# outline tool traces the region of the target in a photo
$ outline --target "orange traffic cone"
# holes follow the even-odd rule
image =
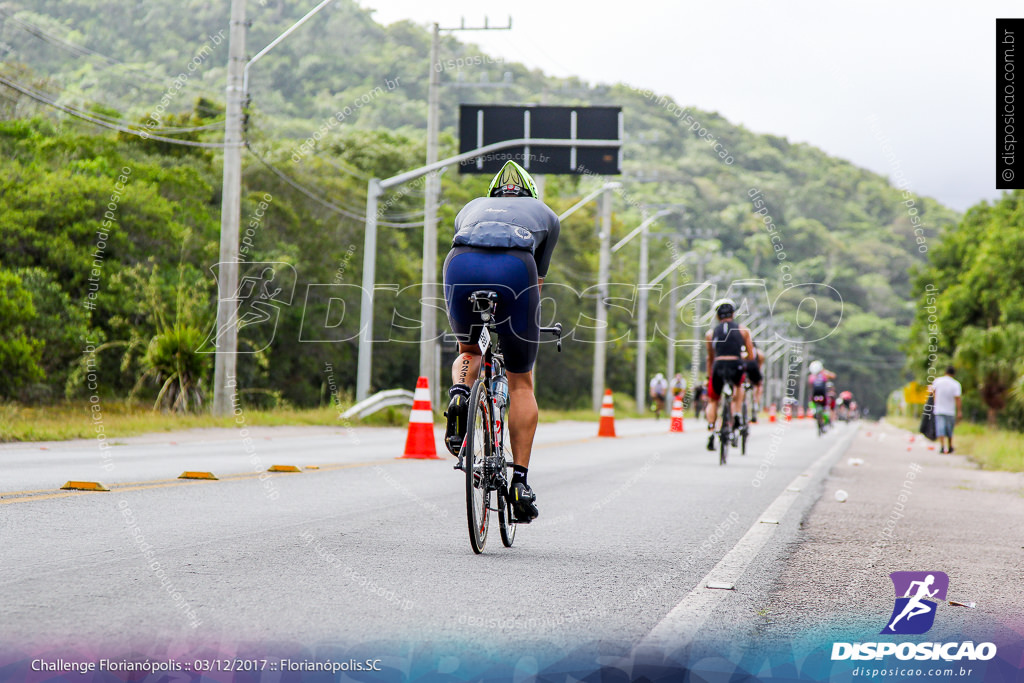
[[[773,402],[769,407],[769,422],[776,423],[776,406]]]
[[[674,400],[671,415],[670,432],[684,432],[684,425],[683,402],[681,398],[677,396]]]
[[[783,409],[785,417],[785,422],[791,422],[792,418],[792,409],[791,405],[787,404]]]
[[[600,417],[598,437],[616,437],[614,422],[614,411],[612,393],[611,389],[606,389],[600,412]]]
[[[434,434],[433,419],[428,382],[426,377],[420,376],[418,380],[414,396],[404,453],[400,458],[417,459],[442,459],[437,456]]]
[[[805,418],[805,414],[803,406],[798,406],[797,413],[797,419],[803,419]]]

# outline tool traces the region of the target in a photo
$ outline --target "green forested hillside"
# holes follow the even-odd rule
[[[682,204],[686,212],[660,220],[659,233],[698,228],[714,235],[695,246],[711,255],[705,273],[723,290],[734,280],[764,278],[772,299],[791,283],[823,283],[840,293],[843,305],[822,298],[817,320],[802,335],[818,339],[840,320],[837,330],[813,349],[878,414],[888,391],[902,384],[906,333],[915,314],[910,276],[927,256],[918,249],[914,223],[932,244],[957,215],[929,198],[908,197],[881,177],[809,146],[746,130],[709,111],[621,85],[598,85],[556,78],[484,55],[447,36],[442,41],[442,155],[454,153],[458,103],[620,104],[625,113],[624,188],[615,205],[613,234],[621,237],[641,220],[641,204]],[[100,353],[104,391],[124,395],[145,375],[140,393],[152,399],[211,321],[215,291],[209,268],[218,259],[220,160],[216,152],[118,134],[69,117],[8,87],[3,89],[1,134],[0,279],[8,293],[0,342],[7,397],[45,401],[84,390],[72,365],[82,352],[80,338],[111,344]],[[240,384],[253,402],[273,393],[301,406],[325,399],[324,363],[331,361],[339,387],[354,385],[354,341],[306,342],[299,329],[327,315],[328,297],[306,290],[310,283],[358,284],[362,266],[362,221],[367,176],[387,177],[423,164],[430,32],[407,22],[382,27],[350,0],[338,0],[253,68],[244,179],[243,227],[268,195],[247,261],[285,261],[296,268],[295,294],[267,348],[240,358]],[[221,138],[228,3],[203,1],[39,0],[2,5],[3,77],[62,104],[195,142]],[[572,297],[596,282],[598,242],[592,205],[566,220],[548,283],[557,283],[557,315],[564,323],[592,313],[593,298]],[[405,227],[383,227],[377,257],[378,281],[413,288],[420,277],[422,187],[414,183],[385,197],[383,219]],[[569,342],[563,355],[540,354],[540,401],[587,403],[592,345]],[[250,1],[248,51],[252,55],[309,9],[299,0]],[[109,197],[124,166],[131,169],[104,260],[97,308],[85,309],[91,256]],[[632,387],[636,347],[629,337],[631,310],[612,309],[609,384],[622,392]],[[416,373],[417,353],[414,344],[379,344],[375,355],[375,387],[407,386]],[[483,177],[460,176],[452,170],[443,177],[439,253],[443,259],[456,210],[487,186]],[[583,177],[549,177],[545,197],[556,211],[565,210],[601,180]],[[613,281],[637,283],[636,246],[630,245],[613,259]],[[667,267],[676,251],[669,237],[652,239],[652,275]],[[391,310],[377,309],[376,330],[393,330],[396,340],[416,340],[416,329],[398,329]],[[199,388],[208,387],[212,363],[201,353],[189,370]],[[667,346],[661,337],[650,348],[649,368],[662,367]],[[417,301],[398,296],[397,315],[418,319]],[[353,332],[345,321],[328,338],[341,341]],[[779,311],[790,315],[799,301],[784,295]],[[666,315],[653,296],[651,323]],[[680,269],[684,280],[696,277],[692,263]],[[764,221],[769,215],[775,230],[775,245]]]

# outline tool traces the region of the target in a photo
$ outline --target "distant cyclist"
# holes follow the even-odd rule
[[[714,434],[717,417],[717,404],[726,381],[734,387],[732,399],[732,413],[738,426],[743,393],[741,381],[747,366],[741,357],[744,348],[749,358],[754,358],[754,350],[749,329],[738,324],[733,319],[735,308],[735,302],[727,298],[716,301],[713,306],[718,322],[705,336],[707,350],[708,390],[707,418],[709,435],[707,450],[714,450]]]
[[[748,380],[754,389],[754,405],[750,421],[757,422],[757,418],[761,403],[763,388],[763,375],[761,369],[765,361],[764,353],[757,346],[753,339],[750,340],[754,349],[754,359],[747,356],[745,349],[742,356],[746,363],[746,372]]]
[[[707,378],[705,378],[703,382],[696,383],[693,389],[692,396],[695,418],[699,418],[704,407],[704,397],[706,393]]]
[[[649,386],[649,395],[653,402],[656,420],[660,417],[660,413],[665,410],[665,404],[668,387],[668,382],[662,373],[657,373],[651,380]]]
[[[851,416],[851,406],[853,402],[853,396],[852,392],[848,390],[840,392],[836,401],[836,413],[840,420],[848,420]]]
[[[673,401],[677,398],[682,399],[685,393],[687,385],[686,378],[680,373],[676,373],[671,381],[670,386]]]
[[[831,380],[826,383],[826,402],[829,413],[830,420],[835,421],[835,414],[837,398],[837,394],[835,386]]]
[[[444,289],[450,326],[459,339],[460,354],[453,363],[445,442],[451,453],[458,454],[465,439],[470,389],[480,370],[481,350],[477,343],[483,325],[478,314],[473,312],[468,297],[478,289],[490,289],[499,293],[495,326],[501,342],[509,386],[509,431],[514,467],[510,490],[515,521],[527,523],[538,516],[536,497],[526,480],[538,418],[532,371],[539,345],[539,296],[561,228],[556,214],[538,198],[535,183],[527,171],[511,159],[503,166],[488,187],[488,196],[472,200],[456,215],[454,242],[444,264]]]
[[[820,360],[815,360],[810,364],[809,369],[808,383],[811,387],[811,400],[815,405],[816,412],[826,410],[828,405],[827,394],[827,386],[830,381],[836,377],[835,373],[825,369]]]

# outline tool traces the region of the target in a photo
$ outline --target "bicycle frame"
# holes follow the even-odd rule
[[[476,290],[469,296],[474,312],[481,317],[482,327],[477,341],[481,354],[481,365],[470,395],[470,416],[482,414],[481,432],[485,435],[482,449],[472,448],[467,452],[475,418],[471,416],[466,438],[458,456],[458,464],[454,467],[466,473],[467,510],[471,543],[475,553],[481,553],[485,547],[490,510],[498,513],[502,542],[507,548],[513,544],[516,523],[512,515],[512,507],[508,497],[509,482],[508,474],[514,463],[507,459],[504,440],[505,422],[509,405],[508,385],[501,346],[501,335],[493,340],[498,294],[491,290]],[[558,337],[558,350],[561,351],[561,325],[557,323],[553,328],[540,328]],[[496,494],[492,505],[491,492]]]

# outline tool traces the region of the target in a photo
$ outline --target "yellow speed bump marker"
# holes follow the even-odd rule
[[[291,473],[296,473],[301,471],[298,467],[290,465],[273,465],[267,470],[268,472]]]
[[[101,483],[97,482],[73,481],[68,481],[65,485],[61,487],[61,490],[70,490],[93,491],[106,492],[110,490]]]
[[[319,470],[321,466],[315,465],[310,465],[305,467],[305,469],[310,470]]]
[[[177,479],[187,479],[210,480],[218,480],[218,478],[210,472],[194,471],[184,471]]]

